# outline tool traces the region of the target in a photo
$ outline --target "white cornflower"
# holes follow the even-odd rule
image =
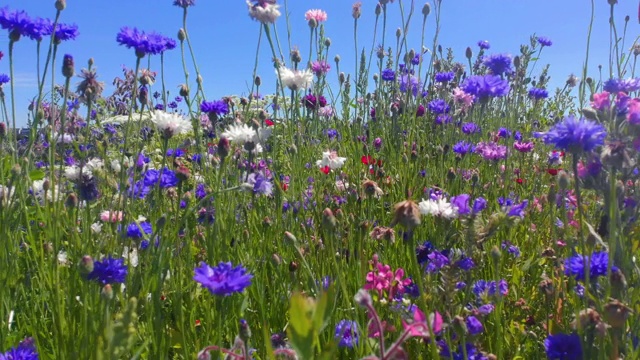
[[[93,223],[90,227],[92,232],[95,234],[101,233],[103,224],[97,222],[95,223]]]
[[[300,70],[292,70],[285,67],[281,65],[279,69],[279,74],[282,84],[291,90],[295,91],[301,89],[306,89],[310,87],[313,80],[313,73],[310,69]],[[278,70],[276,70],[276,75],[278,75]]]
[[[191,122],[180,115],[172,113],[168,113],[163,111],[154,111],[151,117],[151,121],[155,124],[158,129],[166,138],[170,138],[175,135],[179,134],[183,134],[187,133],[192,130]]]
[[[338,169],[342,167],[347,159],[348,158],[340,157],[338,156],[336,151],[327,151],[323,152],[323,156],[321,160],[316,161],[317,166],[322,167],[328,166],[332,170]]]
[[[421,214],[426,215],[430,215],[444,218],[448,219],[452,219],[457,217],[457,210],[452,204],[448,202],[446,198],[440,198],[436,199],[422,200],[418,205]]]
[[[279,10],[279,5],[270,3],[254,4],[248,0],[246,2],[248,6],[249,11],[249,15],[251,18],[264,24],[274,23],[281,14]]]
[[[232,142],[242,145],[248,142],[253,142],[257,135],[256,131],[251,127],[245,124],[236,124],[238,123],[232,125],[225,131],[221,134],[221,137],[225,138]]]

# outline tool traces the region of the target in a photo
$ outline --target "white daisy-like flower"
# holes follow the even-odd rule
[[[166,138],[170,138],[175,135],[180,134],[186,134],[192,130],[192,126],[190,121],[186,119],[182,116],[178,114],[173,113],[169,113],[162,111],[154,111],[151,117],[151,121],[155,124],[158,129]]]
[[[73,181],[77,181],[81,178],[81,174],[90,179],[94,176],[93,175],[92,171],[85,167],[82,168],[82,169],[78,166],[75,165],[71,166],[66,166],[64,172],[64,176],[69,180]]]
[[[327,151],[323,152],[323,156],[321,160],[316,161],[317,166],[322,168],[328,166],[332,170],[338,169],[342,167],[347,159],[348,158],[340,157],[338,156],[336,151]]]
[[[279,5],[275,4],[266,3],[260,4],[254,4],[248,0],[246,2],[248,6],[249,11],[249,15],[252,19],[260,22],[264,24],[274,23],[281,14],[279,10]]]
[[[0,205],[7,205],[11,202],[12,202],[15,191],[15,187],[7,187],[3,185],[0,185]]]
[[[232,125],[220,135],[225,138],[232,142],[242,145],[248,142],[254,142],[257,135],[256,131],[251,127],[245,124],[239,124],[237,123]]]
[[[300,70],[292,70],[287,68],[283,66],[280,66],[279,71],[280,80],[284,86],[294,91],[302,89],[306,89],[310,87],[312,83],[313,79],[313,73],[310,69]],[[278,75],[278,70],[276,70],[276,75]]]
[[[45,181],[48,181],[48,179],[41,180],[37,180],[33,181],[31,189],[34,196],[39,202],[43,206],[45,198],[45,194],[46,192],[46,199],[49,201],[58,200],[62,197],[58,196],[60,192],[59,188],[57,184],[53,187],[49,188],[45,193],[44,187]]]
[[[436,199],[422,200],[418,205],[421,214],[426,215],[430,215],[447,219],[452,219],[457,217],[458,213],[456,209],[452,204],[448,202],[446,198],[440,198]]]

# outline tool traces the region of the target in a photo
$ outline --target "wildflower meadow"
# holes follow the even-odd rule
[[[525,33],[520,48],[499,49],[488,39],[474,39],[461,54],[439,40],[442,16],[450,0],[385,0],[356,2],[339,15],[313,8],[302,14],[289,11],[290,0],[246,0],[231,17],[244,19],[255,28],[256,38],[242,39],[255,45],[255,63],[246,94],[210,97],[201,71],[216,60],[197,61],[192,37],[199,27],[186,25],[203,0],[157,0],[157,6],[172,10],[184,25],[171,36],[126,23],[95,49],[127,48],[120,77],[105,80],[98,70],[112,65],[75,57],[73,43],[82,31],[67,14],[75,1],[55,0],[45,8],[50,18],[36,17],[15,6],[0,8],[0,30],[9,40],[0,57],[0,359],[349,359],[378,360],[423,359],[479,360],[502,359],[640,359],[640,221],[640,78],[635,74],[640,47],[636,14],[620,14],[618,0],[591,0],[592,25],[596,1],[609,20],[607,28],[585,28],[584,65],[562,80],[552,79],[544,58],[554,39]],[[35,60],[36,89],[27,106],[20,102],[15,67],[27,58]],[[324,34],[331,15],[353,24],[353,35],[331,39]],[[352,44],[354,61],[345,62],[332,49],[336,42]],[[595,50],[607,52],[609,61],[594,72],[590,57]],[[357,32],[363,18],[375,19],[374,33]],[[592,32],[609,32],[609,43],[591,43]],[[269,75],[260,74],[262,54],[268,56]],[[165,81],[169,69],[180,76],[178,84]]]

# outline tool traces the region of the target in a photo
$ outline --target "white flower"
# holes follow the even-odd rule
[[[101,232],[102,228],[103,225],[101,223],[97,222],[95,223],[93,223],[90,228],[91,228],[91,231],[95,234],[97,234]]]
[[[436,199],[422,200],[418,205],[421,214],[426,215],[430,215],[443,218],[450,219],[457,217],[457,210],[452,204],[448,202],[446,198],[440,198]]]
[[[300,70],[292,70],[287,68],[281,65],[279,69],[279,74],[282,84],[290,89],[295,91],[301,89],[305,89],[309,88],[313,80],[313,73],[310,69]],[[278,75],[278,70],[276,70],[276,75]]]
[[[139,263],[138,252],[136,248],[135,247],[131,249],[130,250],[128,246],[124,246],[122,257],[128,260],[129,264],[133,267],[137,267],[138,263]]]
[[[119,173],[121,171],[121,167],[120,162],[118,159],[113,159],[111,162],[111,168],[115,173]]]
[[[60,265],[65,266],[69,264],[69,261],[67,252],[61,249],[57,255],[57,259]]]
[[[45,196],[44,184],[46,179],[44,180],[37,180],[33,181],[31,189],[33,194],[42,206],[44,204]],[[60,200],[59,193],[59,188],[56,184],[54,188],[49,188],[46,192],[46,199],[49,201],[56,200]]]
[[[258,4],[254,5],[250,1],[246,1],[249,11],[249,15],[251,18],[264,24],[274,23],[281,14],[279,10],[279,5],[275,4],[266,3],[263,5]]]
[[[54,133],[54,138],[56,139],[56,143],[60,144],[61,143],[65,144],[69,144],[73,142],[75,140],[75,136],[74,135],[65,133],[61,134],[56,133],[55,135]]]
[[[185,134],[192,130],[191,122],[180,115],[179,114],[169,113],[162,111],[154,111],[151,117],[151,121],[155,124],[158,129],[166,138],[170,138],[175,135],[180,134]]]
[[[323,153],[322,159],[316,162],[317,166],[321,168],[327,166],[333,170],[341,168],[346,160],[346,158],[338,156],[336,151],[327,151]]]
[[[225,138],[232,142],[242,145],[248,142],[253,142],[257,135],[256,131],[252,128],[245,124],[236,124],[238,123],[232,125],[225,131],[221,134],[221,137]]]
[[[0,206],[7,205],[8,205],[13,198],[15,191],[15,187],[7,187],[3,185],[0,185]]]

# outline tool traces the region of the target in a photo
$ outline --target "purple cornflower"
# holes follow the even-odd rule
[[[525,208],[526,208],[528,204],[528,200],[524,200],[519,204],[511,206],[508,211],[507,214],[508,217],[517,217],[524,218],[525,214]]]
[[[530,152],[532,151],[534,147],[534,143],[532,142],[525,142],[515,141],[513,145],[514,149],[520,152],[525,153]]]
[[[415,54],[415,55],[411,60],[411,64],[416,66],[420,64],[421,60],[422,59],[420,54]]]
[[[547,47],[552,45],[552,41],[548,38],[543,36],[539,36],[538,38],[537,36],[537,41],[542,47],[547,46]]]
[[[115,259],[110,256],[101,261],[94,261],[93,270],[87,276],[87,280],[94,280],[104,285],[118,283],[124,283],[127,275],[127,267],[124,263],[124,258]]]
[[[474,151],[474,147],[473,144],[467,142],[463,140],[453,145],[452,149],[455,153],[460,155],[463,156],[469,153]]]
[[[417,94],[419,85],[419,81],[417,77],[412,75],[403,75],[400,79],[400,84],[399,88],[401,92],[406,92],[410,90],[413,94],[415,97]]]
[[[0,86],[2,86],[2,85],[10,82],[10,77],[8,75],[4,74],[0,74]]]
[[[476,335],[482,333],[484,330],[483,324],[474,316],[470,316],[466,318],[466,325],[470,335]]]
[[[335,129],[331,128],[332,129],[327,129],[325,132],[330,141],[331,140],[341,137],[340,136],[339,132]]]
[[[510,55],[506,54],[492,54],[494,55],[485,56],[483,59],[483,63],[486,67],[490,69],[491,73],[495,75],[502,75],[504,74],[508,75],[513,72],[512,65],[512,60]]]
[[[585,279],[585,262],[589,260],[589,270],[590,278],[594,279],[600,276],[607,276],[609,261],[609,254],[606,252],[593,252],[591,257],[584,255],[577,254],[565,260],[564,264],[565,270],[565,275],[574,277],[575,279],[580,281]],[[613,270],[618,269],[614,266],[611,266]]]
[[[457,210],[458,214],[461,215],[467,215],[471,213],[471,209],[469,206],[470,195],[468,194],[460,194],[460,195],[452,197],[451,196],[450,202]]]
[[[544,341],[544,345],[548,360],[582,360],[583,356],[581,340],[579,335],[574,333],[569,335],[560,333],[553,335],[549,335]]]
[[[338,346],[341,347],[353,348],[354,346],[358,344],[359,338],[358,327],[355,321],[346,320],[342,320],[336,325],[335,332],[335,339],[339,341]]]
[[[474,283],[472,291],[475,295],[479,297],[484,296],[490,296],[499,295],[506,296],[508,293],[508,286],[506,281],[503,279],[497,283],[494,281],[479,280]]]
[[[500,129],[499,127],[498,133],[497,133],[499,137],[504,138],[509,138],[511,135],[512,134],[511,130],[507,129],[508,128],[501,127]]]
[[[534,88],[529,89],[528,94],[530,98],[537,100],[543,99],[548,97],[548,93],[545,89],[533,87]]]
[[[144,221],[139,223],[134,222],[129,224],[126,231],[127,237],[136,239],[140,239],[152,234],[153,232],[152,226],[148,221]]]
[[[487,206],[487,201],[483,197],[479,197],[475,199],[472,208],[472,213],[475,214],[479,213],[484,210]]]
[[[273,194],[273,184],[265,176],[260,173],[253,173],[248,176],[247,182],[253,186],[253,193],[261,195],[269,196]]]
[[[463,123],[461,128],[463,133],[468,134],[478,133],[482,131],[481,130],[479,126],[472,122],[467,122],[469,123]]]
[[[219,116],[221,115],[225,115],[229,113],[229,109],[228,105],[225,101],[221,100],[214,101],[202,101],[200,108],[202,112],[207,114],[212,113]]]
[[[316,74],[315,75],[319,77],[326,74],[330,71],[331,67],[329,63],[328,62],[324,60],[319,60],[321,61],[316,61],[312,62],[311,67],[312,71]]]
[[[490,43],[488,41],[484,40],[480,41],[476,44],[480,47],[480,49],[486,50],[490,49]]]
[[[394,81],[395,79],[395,74],[394,70],[387,68],[382,71],[381,76],[382,80],[387,82]]]
[[[433,250],[434,252],[434,247],[429,241],[425,241],[425,242],[417,246],[415,251],[416,253],[417,260],[419,264],[423,264],[427,262],[429,260],[428,256]]]
[[[0,353],[0,359],[5,360],[39,360],[39,355],[37,352],[33,338],[27,338],[21,342],[17,347],[11,349],[4,353]]]
[[[639,90],[640,88],[640,78],[618,79],[613,78],[606,81],[603,85],[603,90],[613,94],[617,94],[619,92],[623,92],[627,93]]]
[[[116,37],[116,40],[119,44],[135,50],[137,56],[141,58],[147,55],[156,55],[168,50],[167,45],[167,38],[159,34],[153,32],[148,34],[136,28],[122,27]]]
[[[325,97],[321,95],[317,97],[310,93],[306,95],[305,95],[302,100],[303,104],[307,109],[312,110],[314,109],[323,107],[327,105],[327,102]]]
[[[434,120],[434,124],[439,125],[448,124],[452,122],[453,120],[452,116],[447,114],[438,114]]]
[[[42,41],[45,36],[51,35],[52,31],[52,23],[50,19],[37,18],[32,20],[27,29],[26,33],[24,35],[35,41]]]
[[[203,261],[200,266],[194,270],[195,275],[193,279],[209,290],[212,294],[222,296],[228,296],[242,291],[251,284],[252,275],[247,273],[247,269],[240,265],[233,267],[232,262],[220,262],[217,266],[212,268]]]
[[[455,264],[457,267],[465,271],[469,271],[473,268],[475,267],[475,263],[472,258],[464,256],[464,257],[457,261]]]
[[[184,8],[186,8],[190,6],[194,6],[195,4],[195,0],[174,0],[173,5],[176,6]]]
[[[476,75],[468,77],[463,81],[460,87],[465,93],[473,95],[481,101],[486,101],[491,97],[499,97],[506,96],[510,89],[508,81],[503,79],[500,76],[488,74],[490,75]]]
[[[33,22],[29,17],[25,11],[19,11],[11,10],[7,7],[3,7],[5,8],[0,8],[0,28],[8,30],[10,38],[14,39],[16,42],[22,35],[27,36],[30,34],[28,29],[32,26]]]
[[[435,82],[446,83],[450,81],[453,80],[455,74],[453,73],[455,72],[441,72],[435,74]]]
[[[75,24],[70,24],[58,23],[56,26],[54,35],[55,41],[62,42],[62,41],[75,40],[79,34],[78,30],[78,26]],[[53,32],[53,24],[51,23],[49,33]]]
[[[449,112],[450,111],[450,107],[446,102],[445,100],[441,99],[435,99],[428,103],[428,108],[432,113],[437,114],[444,114]]]
[[[504,241],[501,246],[502,248],[507,250],[507,252],[513,255],[517,258],[520,257],[520,249],[516,246],[512,244],[512,243],[508,241]]]
[[[432,252],[427,256],[428,260],[427,271],[431,273],[435,273],[436,272],[445,266],[449,264],[449,258],[437,250]]]
[[[603,145],[607,134],[604,126],[594,121],[583,118],[579,119],[573,116],[568,116],[554,126],[546,132],[542,133],[540,132],[534,133],[534,137],[542,138],[545,144],[552,144],[557,148],[575,153],[588,152],[599,146]]]
[[[492,142],[480,142],[475,148],[475,152],[479,154],[486,160],[490,160],[497,161],[506,158],[507,154],[507,150],[506,146],[500,145],[496,143]]]

